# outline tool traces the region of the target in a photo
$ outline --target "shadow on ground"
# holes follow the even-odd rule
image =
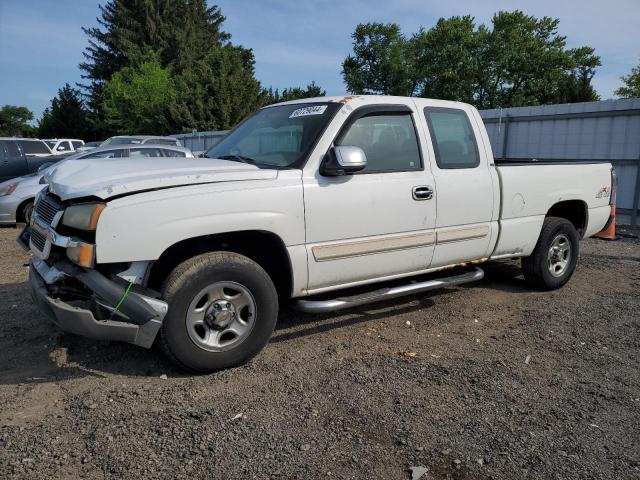
[[[100,377],[108,374],[139,377],[158,376],[162,374],[179,375],[183,374],[165,359],[157,346],[149,350],[127,344],[116,342],[97,341],[62,332],[39,312],[30,300],[28,286],[26,282],[18,284],[0,285],[0,293],[5,301],[1,310],[4,320],[0,327],[0,384],[36,383],[65,380],[90,376]],[[308,314],[295,310],[292,304],[284,305],[281,310],[278,323],[270,343],[277,344],[369,322],[373,323],[433,305],[437,296],[481,285],[482,287],[510,292],[526,291],[527,287],[520,273],[519,266],[513,262],[492,262],[484,265],[485,279],[478,284],[448,288],[325,314]]]

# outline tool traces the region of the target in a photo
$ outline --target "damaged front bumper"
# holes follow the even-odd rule
[[[168,309],[167,302],[138,293],[126,291],[125,287],[94,270],[83,269],[66,262],[59,264],[50,265],[34,256],[30,262],[29,277],[32,296],[39,309],[64,331],[94,339],[128,342],[149,349],[153,343]],[[67,277],[71,277],[81,283],[91,294],[91,298],[83,303],[89,303],[89,308],[81,308],[66,302],[60,288]]]

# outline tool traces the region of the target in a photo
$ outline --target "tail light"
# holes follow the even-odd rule
[[[610,205],[616,205],[617,187],[617,182],[618,184],[617,175],[614,167],[612,167],[611,170],[611,186]]]

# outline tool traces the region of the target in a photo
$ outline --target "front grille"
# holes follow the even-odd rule
[[[42,221],[48,225],[51,225],[57,213],[63,209],[62,204],[55,198],[51,194],[47,194],[40,198],[35,205],[35,213]]]
[[[34,229],[32,229],[30,235],[30,240],[35,247],[41,252],[44,251],[46,243],[47,238],[38,231]]]
[[[52,241],[48,239],[47,231],[55,229],[61,217],[64,207],[61,201],[53,195],[47,192],[39,197],[36,201],[33,214],[30,242],[31,249],[35,255],[43,259],[48,258],[51,252],[52,246]]]

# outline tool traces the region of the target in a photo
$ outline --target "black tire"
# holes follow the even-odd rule
[[[23,208],[22,207],[21,217],[26,224],[29,225],[33,211],[34,205],[32,201],[26,204],[25,204]]]
[[[202,373],[207,373],[242,365],[261,351],[270,338],[277,320],[278,310],[278,297],[272,280],[262,267],[245,256],[230,252],[211,252],[194,257],[178,265],[169,275],[162,288],[163,295],[169,306],[159,337],[159,344],[166,356],[180,367],[186,370]],[[249,291],[255,303],[256,313],[251,330],[241,343],[226,351],[206,351],[192,340],[187,325],[187,316],[190,307],[203,288],[219,282],[233,282],[241,285]]]
[[[527,281],[532,286],[541,290],[552,290],[560,288],[567,283],[575,271],[579,253],[579,239],[578,234],[573,224],[564,218],[552,217],[547,217],[544,221],[540,236],[535,248],[530,256],[522,258],[522,270]],[[550,252],[556,240],[569,245],[569,255],[566,259],[566,267],[552,274],[559,267],[550,265],[550,261],[554,258]]]

